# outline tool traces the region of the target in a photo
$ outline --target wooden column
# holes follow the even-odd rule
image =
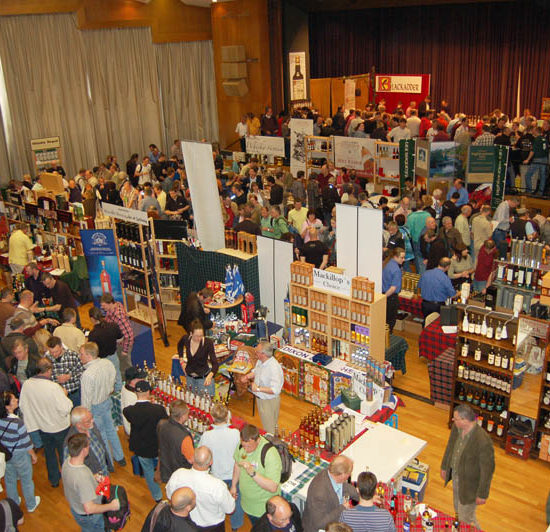
[[[242,115],[250,111],[259,116],[263,113],[266,105],[272,105],[270,46],[268,15],[268,0],[237,0],[230,2],[212,4],[211,14],[218,110],[220,138],[220,145],[222,149],[227,147],[239,149],[235,127]],[[230,96],[224,91],[221,66],[222,46],[245,45],[247,61],[247,80],[248,92],[243,96]]]

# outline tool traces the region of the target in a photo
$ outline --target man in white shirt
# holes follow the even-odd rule
[[[420,125],[422,120],[418,117],[417,110],[413,109],[410,116],[407,120],[407,128],[410,130],[412,139],[419,136]]]
[[[388,134],[388,141],[397,143],[404,138],[405,140],[410,139],[412,135],[410,130],[407,126],[407,120],[403,117],[399,118],[399,123],[398,127],[394,127]]]
[[[97,344],[93,342],[87,342],[80,347],[80,359],[85,369],[81,379],[81,405],[89,409],[92,413],[97,426],[105,443],[110,443],[112,447],[111,459],[114,459],[121,467],[126,465],[122,448],[112,417],[112,404],[110,396],[114,389],[116,370],[112,362],[105,358],[99,358],[99,350]]]
[[[151,166],[149,156],[144,156],[142,163],[137,165],[135,170],[134,177],[138,177],[138,184],[143,185],[144,183],[151,182]]]
[[[273,356],[273,346],[267,341],[260,341],[256,347],[256,352],[258,360],[253,371],[246,376],[247,380],[251,381],[250,389],[256,397],[256,401],[264,430],[269,433],[274,434],[278,421],[280,405],[280,395],[283,384],[283,372],[279,363]]]
[[[239,136],[241,148],[241,152],[246,152],[246,136],[248,136],[248,131],[247,116],[243,115],[240,122],[237,123],[235,131]]]
[[[22,387],[19,404],[25,420],[25,424],[28,432],[40,431],[40,435],[43,442],[49,481],[52,487],[58,487],[61,475],[59,469],[63,461],[63,445],[70,426],[70,413],[73,405],[66,395],[62,387],[51,380],[52,374],[52,364],[47,358],[41,358],[37,364],[38,374],[26,380]]]
[[[212,452],[208,447],[202,446],[195,450],[193,469],[181,468],[175,471],[166,485],[166,494],[169,499],[175,491],[182,487],[192,487],[196,495],[196,505],[190,514],[191,519],[200,528],[208,528],[209,532],[225,532],[225,515],[233,512],[235,508],[235,501],[224,482],[210,474],[208,470],[212,464]]]
[[[230,419],[230,414],[226,406],[221,403],[216,403],[213,407],[211,413],[213,420],[213,429],[205,432],[200,439],[199,446],[206,446],[212,451],[212,464],[210,470],[212,475],[219,479],[223,480],[230,489],[231,485],[235,461],[233,457],[236,449],[240,443],[240,434],[237,429],[229,427]],[[240,502],[240,492],[237,490],[237,498],[235,501],[235,510],[231,516],[231,526],[232,530],[238,530],[243,526],[244,514]]]

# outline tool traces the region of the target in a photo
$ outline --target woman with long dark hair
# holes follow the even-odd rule
[[[0,442],[12,455],[11,459],[6,462],[5,481],[7,496],[14,501],[19,504],[21,499],[18,492],[17,481],[20,480],[23,494],[27,508],[30,513],[34,512],[40,503],[40,496],[35,496],[32,465],[37,463],[37,458],[27,430],[21,418],[17,416],[18,408],[18,398],[11,392],[7,391],[2,394],[0,404]]]

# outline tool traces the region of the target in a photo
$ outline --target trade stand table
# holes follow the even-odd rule
[[[419,338],[419,356],[425,357],[430,361],[435,359],[445,350],[450,347],[455,348],[456,345],[457,333],[445,334],[441,327],[440,319],[438,318],[429,325],[423,328]]]
[[[455,357],[455,348],[448,347],[443,353],[433,360],[428,363],[428,369],[430,381],[430,399],[436,403],[447,405],[451,404],[453,379],[453,369]]]
[[[131,358],[132,364],[143,368],[145,363],[150,369],[155,365],[155,357],[152,332],[151,327],[145,325],[130,319],[130,324],[134,333],[134,342],[131,354]]]
[[[421,318],[423,317],[421,308],[422,298],[418,297],[406,298],[399,296],[399,310],[404,311],[402,312],[407,312],[413,315]]]

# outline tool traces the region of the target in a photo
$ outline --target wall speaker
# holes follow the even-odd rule
[[[246,62],[246,53],[244,45],[232,45],[230,46],[222,46],[221,49],[222,58],[222,62],[228,63],[233,62]]]
[[[222,79],[238,79],[247,77],[247,64],[244,62],[237,63],[221,63],[222,75]]]
[[[225,92],[228,96],[240,97],[245,96],[248,92],[248,87],[245,79],[240,79],[238,80],[226,80],[222,81],[222,85]]]

